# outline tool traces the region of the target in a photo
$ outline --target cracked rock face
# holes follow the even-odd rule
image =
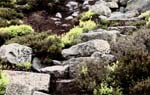
[[[4,73],[7,74],[9,80],[9,84],[8,85],[6,88],[6,95],[30,95],[32,94],[26,92],[31,92],[35,90],[43,91],[47,91],[48,93],[50,82],[50,75],[48,74],[34,73],[30,72],[18,71],[6,71],[5,69]],[[19,94],[20,93],[22,94]]]
[[[87,42],[81,43],[73,46],[68,49],[64,49],[62,52],[62,54],[65,58],[78,57],[90,56],[91,54],[97,51],[101,52],[103,54],[111,52],[110,51],[110,46],[108,42],[104,40],[101,40],[97,39],[95,40],[91,40]]]
[[[27,62],[30,62],[31,64],[32,54],[32,49],[29,47],[17,44],[18,43],[11,43],[13,44],[4,45],[0,47],[0,58],[4,59],[5,61],[10,63],[13,64],[20,64],[18,65],[23,64]]]

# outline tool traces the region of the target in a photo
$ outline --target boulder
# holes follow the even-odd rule
[[[62,54],[65,58],[78,57],[84,57],[89,56],[93,53],[97,51],[101,52],[103,54],[111,52],[110,51],[110,46],[108,42],[104,40],[101,40],[97,39],[95,40],[91,40],[87,42],[81,43],[78,44],[71,47],[67,49],[62,50]]]
[[[95,5],[89,6],[89,9],[93,11],[97,14],[106,16],[110,16],[111,12],[111,10],[107,5],[107,3],[102,0],[99,0],[99,1],[94,4]]]
[[[138,20],[135,18],[139,13],[139,12],[135,10],[136,11],[129,11],[125,13],[117,12],[112,13],[110,17],[109,16],[108,20]]]
[[[115,2],[107,2],[107,6],[112,9],[116,9],[119,8],[118,4]]]
[[[32,55],[32,49],[29,47],[15,43],[11,43],[13,44],[4,45],[0,47],[0,58],[4,59],[5,61],[10,63],[12,64],[25,65],[23,64],[27,62],[31,63]]]
[[[10,83],[7,87],[5,93],[5,95],[32,95],[32,88],[31,88],[28,86],[16,83]],[[16,78],[16,80],[17,80],[17,79]]]
[[[120,5],[125,6],[128,4],[126,3],[130,0],[119,0]]]
[[[4,74],[5,72],[8,76],[9,81],[10,80],[8,85],[7,88],[7,92],[10,93],[10,91],[15,91],[12,93],[21,93],[14,89],[21,89],[20,86],[24,88],[26,89],[24,90],[38,90],[47,91],[48,93],[50,82],[50,75],[48,74],[32,73],[32,72],[16,71],[12,71],[4,70]],[[9,95],[27,95],[25,94],[6,94]],[[25,88],[27,87],[30,89]],[[14,84],[15,86],[15,87],[13,86]]]
[[[119,36],[120,32],[116,30],[112,30],[108,31],[107,30],[97,29],[98,30],[89,31],[91,32],[81,34],[79,38],[77,39],[81,42],[85,42],[90,40],[97,39],[107,40],[108,42],[112,41],[116,41],[116,38]]]
[[[150,0],[129,0],[127,4],[126,10],[128,11],[137,10],[141,12],[146,12],[144,11],[150,10]]]
[[[55,78],[67,78],[64,76],[68,74],[65,73],[67,73],[69,65],[62,66],[58,65],[60,66],[51,66],[43,68],[40,69],[41,72],[48,73],[54,75]]]

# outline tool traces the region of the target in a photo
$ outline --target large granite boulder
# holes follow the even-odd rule
[[[129,0],[127,4],[126,10],[128,11],[135,10],[142,11],[143,12],[149,10],[150,10],[150,0]]]
[[[32,57],[32,49],[29,47],[15,43],[11,43],[13,44],[4,45],[0,47],[0,58],[4,59],[5,61],[11,63],[11,64],[15,64],[24,65],[24,63],[28,62],[31,63]]]
[[[81,43],[78,44],[71,47],[67,49],[62,50],[62,54],[65,58],[78,57],[85,57],[89,56],[93,53],[97,51],[101,52],[103,54],[111,52],[110,51],[110,46],[108,42],[104,40],[94,39],[96,40],[91,40],[87,42]]]
[[[4,95],[33,95],[29,93],[33,93],[31,92],[37,90],[42,91],[47,91],[47,92],[49,91],[50,81],[50,75],[48,74],[33,73],[31,72],[15,71],[9,71],[5,70],[4,73],[6,73],[8,75],[9,83],[7,87],[6,88],[6,94]]]

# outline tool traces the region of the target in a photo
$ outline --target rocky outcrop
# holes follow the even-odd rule
[[[50,75],[46,74],[34,73],[30,72],[18,71],[4,71],[4,73],[6,73],[8,75],[9,83],[7,87],[6,88],[6,94],[4,95],[33,95],[31,94],[32,92],[33,91],[37,90],[42,91],[47,91],[47,92],[49,91],[50,81]]]
[[[150,5],[149,7],[150,3],[150,0],[129,0],[127,4],[126,10],[129,11],[133,10],[137,10],[141,12],[142,11],[143,12],[149,10],[150,10]]]
[[[97,51],[101,52],[103,54],[111,52],[110,51],[110,46],[108,42],[104,40],[103,40],[95,39],[97,40],[92,40],[87,42],[81,43],[78,44],[71,47],[67,49],[62,50],[62,54],[65,58],[78,57],[90,56],[91,54]]]
[[[25,65],[23,64],[27,62],[31,63],[32,55],[32,49],[29,47],[17,44],[18,43],[11,43],[13,44],[4,45],[0,47],[0,58],[1,58],[7,62],[11,63],[12,64]]]

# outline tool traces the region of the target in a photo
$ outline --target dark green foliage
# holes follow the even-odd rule
[[[106,66],[106,62],[105,64],[104,62],[95,60],[96,59],[92,60],[91,59],[89,60],[88,60],[84,62],[78,66],[78,70],[76,71],[78,71],[76,79],[76,84],[78,88],[83,93],[87,93],[92,94],[95,87],[102,82],[102,80],[107,71],[105,67]]]
[[[149,39],[150,34],[150,30],[149,29],[145,30],[147,29],[143,30],[138,31],[140,32],[135,32],[132,36],[119,39],[112,47],[113,54],[115,54],[118,58],[119,64],[114,73],[115,77],[114,76],[115,83],[123,89],[123,93],[128,95],[131,89],[131,88],[135,87],[136,83],[143,80],[148,79],[146,78],[150,77],[150,68],[149,70],[150,64],[150,49],[149,51],[150,45],[150,37]]]
[[[139,82],[132,88],[131,89],[130,94],[133,95],[150,95],[150,79],[149,78],[147,79]]]
[[[23,14],[19,13],[17,13],[14,9],[8,8],[0,8],[0,16],[1,18],[10,20],[11,19],[22,18],[23,16]]]
[[[21,37],[17,37],[13,38],[7,42],[7,44],[10,43],[18,43],[22,45],[25,45],[31,47],[33,50],[33,56],[35,56],[43,60],[44,63],[48,64],[48,61],[50,64],[51,60],[50,59],[52,58],[57,59],[61,58],[61,53],[62,45],[60,40],[59,37],[55,36],[52,37],[51,35],[49,38],[47,33],[31,33],[33,34],[29,34]]]

